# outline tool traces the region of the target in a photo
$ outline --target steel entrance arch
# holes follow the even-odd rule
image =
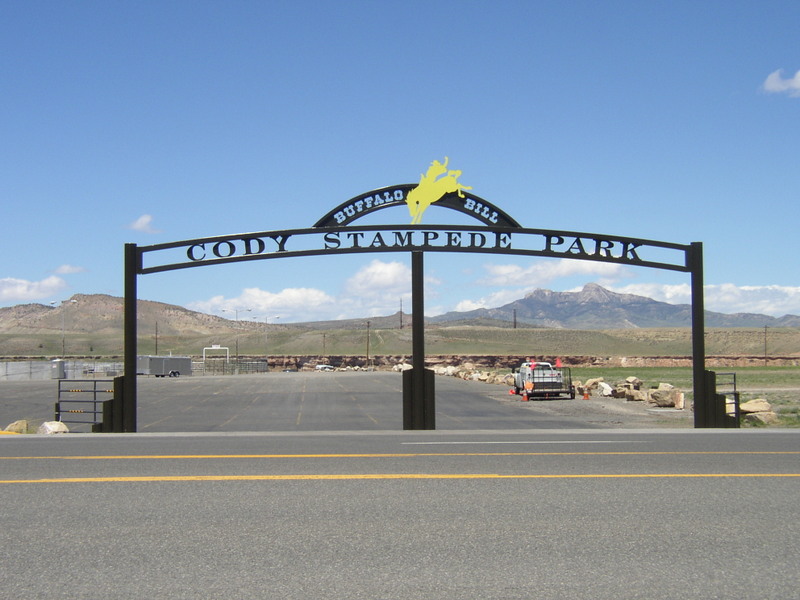
[[[466,192],[445,194],[436,204],[472,216],[484,225],[384,225],[370,226],[350,225],[353,221],[378,210],[402,205],[413,185],[404,184],[364,193],[336,207],[310,228],[268,231],[199,238],[146,246],[125,244],[124,370],[121,420],[123,431],[136,432],[137,276],[152,273],[230,263],[293,257],[384,252],[410,252],[412,259],[412,314],[424,315],[422,280],[424,252],[451,252],[534,256],[606,262],[690,273],[692,294],[692,339],[695,427],[711,427],[711,401],[704,382],[705,364],[702,242],[680,244],[620,236],[571,231],[523,228],[513,219],[491,203]],[[409,395],[404,392],[404,429],[434,429],[432,379],[428,385],[424,375],[424,319],[412,319],[412,369]]]

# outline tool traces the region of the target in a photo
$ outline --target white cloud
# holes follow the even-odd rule
[[[314,320],[328,318],[337,311],[336,299],[321,290],[310,288],[287,288],[276,293],[262,290],[258,288],[245,288],[239,297],[229,298],[216,296],[204,301],[198,301],[188,304],[187,308],[207,313],[221,313],[228,310],[227,317],[234,318],[237,313],[240,320],[247,320],[268,318],[272,323],[276,317],[290,321],[301,320]]]
[[[518,288],[499,291],[477,300],[463,300],[457,304],[452,310],[459,312],[471,311],[481,308],[496,308],[520,299],[523,295]]]
[[[376,259],[372,261],[346,281],[346,291],[349,295],[368,296],[377,296],[389,294],[399,295],[410,292],[411,270],[407,265],[399,262],[384,262]]]
[[[554,280],[576,275],[599,276],[605,281],[614,281],[628,276],[625,266],[609,263],[560,259],[536,262],[526,267],[515,265],[484,265],[488,275],[477,282],[482,285],[523,287],[528,290],[539,287],[545,287]]]
[[[229,311],[239,310],[239,320],[250,320],[254,316],[278,316],[286,322],[355,318],[389,315],[398,312],[402,301],[404,312],[411,312],[411,269],[403,263],[374,260],[345,281],[344,289],[341,294],[335,297],[319,289],[311,288],[287,288],[275,293],[255,288],[247,288],[237,297],[228,298],[220,296],[187,304],[188,308],[202,312],[219,314],[223,309]],[[431,298],[436,295],[434,287],[440,283],[436,278],[425,276],[426,297]]]
[[[341,291],[335,294],[312,287],[286,288],[276,292],[247,287],[236,297],[217,296],[187,304],[188,308],[214,314],[221,314],[222,308],[230,312],[223,315],[234,319],[233,312],[238,309],[240,320],[247,320],[280,317],[282,323],[381,316],[397,313],[402,302],[404,312],[411,312],[411,269],[404,262],[373,260],[344,281]],[[453,297],[455,291],[433,277],[426,276],[425,304],[427,316],[452,311],[466,311],[482,308],[495,308],[522,298],[535,288],[560,289],[565,287],[551,285],[554,280],[571,278],[596,283],[615,292],[638,295],[673,304],[690,304],[692,287],[688,284],[631,283],[620,286],[621,280],[634,277],[630,270],[621,265],[588,261],[560,260],[546,260],[522,266],[508,264],[483,266],[486,275],[475,280],[471,275],[466,278],[478,285],[491,288],[483,291],[478,298]],[[746,312],[765,314],[778,317],[787,314],[800,314],[800,287],[776,286],[741,286],[724,284],[704,286],[706,310],[725,313]]]
[[[663,284],[640,283],[621,286],[606,286],[609,290],[622,294],[630,294],[637,295],[672,304],[687,304],[691,303],[691,286],[688,284]],[[708,298],[706,298],[706,305],[708,302]],[[707,306],[707,309],[714,310]]]
[[[784,70],[780,69],[773,72],[767,77],[762,86],[763,90],[769,93],[788,93],[789,96],[796,97],[800,97],[800,70],[797,71],[793,77],[785,79],[781,76]]]
[[[345,289],[339,302],[342,318],[356,318],[360,317],[393,314],[400,310],[400,304],[404,301],[403,312],[411,312],[411,269],[405,264],[398,262],[385,262],[375,259],[346,281]],[[442,281],[432,276],[424,275],[425,297],[429,301],[438,297],[437,287]]]
[[[55,276],[51,276],[37,282],[13,278],[4,278],[0,279],[0,302],[18,302],[36,300],[46,298],[66,288],[67,284],[62,278]]]
[[[70,265],[69,264],[65,264],[56,268],[54,272],[57,274],[72,274],[84,272],[87,270],[83,267]]]
[[[153,228],[152,223],[153,219],[152,215],[144,214],[127,226],[130,229],[144,233],[153,234],[161,233],[161,230]]]
[[[800,287],[771,285],[767,286],[737,286],[733,284],[704,285],[704,303],[707,310],[729,314],[734,313],[751,313],[764,314],[778,317],[788,314],[800,315]],[[616,292],[640,295],[672,304],[691,304],[691,288],[690,284],[670,285],[648,284],[631,284],[625,286],[609,288]]]
[[[800,287],[794,287],[773,285],[765,286],[735,286],[730,284],[704,286],[706,308],[720,312],[732,313],[737,312],[743,312],[765,314],[775,316],[782,316],[786,314],[800,315]]]

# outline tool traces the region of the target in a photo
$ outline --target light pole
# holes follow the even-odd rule
[[[253,309],[247,308],[236,308],[234,309],[219,309],[223,312],[235,312],[235,319],[236,325],[235,327],[238,331],[239,325],[239,311],[250,311]],[[236,356],[237,368],[238,370],[239,359],[239,355],[238,332],[235,338],[235,348]]]
[[[269,316],[265,316],[265,352],[266,372],[270,371],[269,370],[269,355],[268,334],[268,322]],[[278,319],[281,317],[276,315],[277,316],[270,317],[274,319]]]
[[[234,309],[220,309],[221,312],[234,312],[235,314],[235,322],[237,323],[237,327],[238,327],[239,317],[239,312],[242,311],[246,311],[248,312],[252,310],[251,308],[238,308]]]
[[[62,324],[61,331],[62,329],[62,359],[65,358],[65,327],[66,305],[67,301],[63,299],[60,303],[61,310]],[[69,299],[69,303],[75,304],[77,301],[73,299]],[[56,301],[51,301],[50,304],[55,307]]]

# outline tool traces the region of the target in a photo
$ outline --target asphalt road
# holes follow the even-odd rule
[[[472,408],[461,414],[441,402],[443,412],[463,421],[457,428],[418,432],[400,430],[145,433],[0,436],[0,598],[230,598],[443,599],[796,598],[800,583],[797,567],[800,537],[800,430],[645,430],[496,427],[482,413],[479,430],[468,429]],[[387,414],[378,412],[354,383],[350,403],[312,401],[307,386],[303,412],[294,401],[289,412],[302,423],[324,424],[323,406],[329,406],[331,424],[346,413],[348,423],[399,420],[400,408],[388,403]],[[254,419],[253,397],[229,409],[230,424]],[[156,389],[192,389],[188,380],[157,380]],[[158,420],[156,409],[142,402],[143,423]]]
[[[796,561],[800,546],[800,433],[795,431],[498,430],[428,432],[153,434],[34,436],[0,436],[0,596],[11,598],[448,598],[795,598],[800,585]]]
[[[324,431],[402,430],[402,379],[398,372],[299,372],[289,373],[273,372],[268,374],[235,376],[162,378],[142,377],[138,378],[138,432]],[[466,429],[577,428],[594,427],[586,419],[555,416],[545,411],[499,403],[494,397],[506,395],[507,388],[448,377],[435,377],[437,429]],[[0,429],[18,418],[36,421],[53,420],[57,391],[57,381],[34,382],[0,382]],[[89,431],[89,427],[69,423],[70,430]]]

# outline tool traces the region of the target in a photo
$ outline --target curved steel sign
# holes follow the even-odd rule
[[[508,254],[589,260],[619,263],[628,265],[682,271],[691,270],[686,258],[692,246],[617,236],[567,231],[506,227],[423,225],[392,226],[382,225],[331,227],[271,231],[201,238],[148,246],[136,247],[140,258],[136,271],[142,274],[235,262],[304,256],[381,252],[459,252]]]
[[[696,426],[705,426],[702,416],[698,418],[698,402],[704,406],[704,332],[702,281],[702,243],[680,244],[605,234],[525,228],[497,206],[471,193],[471,188],[460,181],[462,171],[449,168],[449,159],[433,161],[417,184],[401,184],[369,191],[348,200],[333,208],[309,228],[258,232],[207,237],[146,246],[125,244],[125,378],[126,431],[135,431],[136,289],[136,275],[237,262],[305,256],[384,252],[410,252],[412,256],[412,285],[422,267],[422,255],[426,252],[452,252],[534,256],[598,261],[686,272],[692,274],[692,328]],[[422,225],[421,220],[428,207],[433,204],[471,216],[481,225]],[[387,208],[407,209],[412,222],[408,225],[361,226],[352,224],[362,217]],[[422,314],[421,297],[413,313]],[[414,358],[423,353],[415,341]],[[422,296],[421,273],[418,296]]]

